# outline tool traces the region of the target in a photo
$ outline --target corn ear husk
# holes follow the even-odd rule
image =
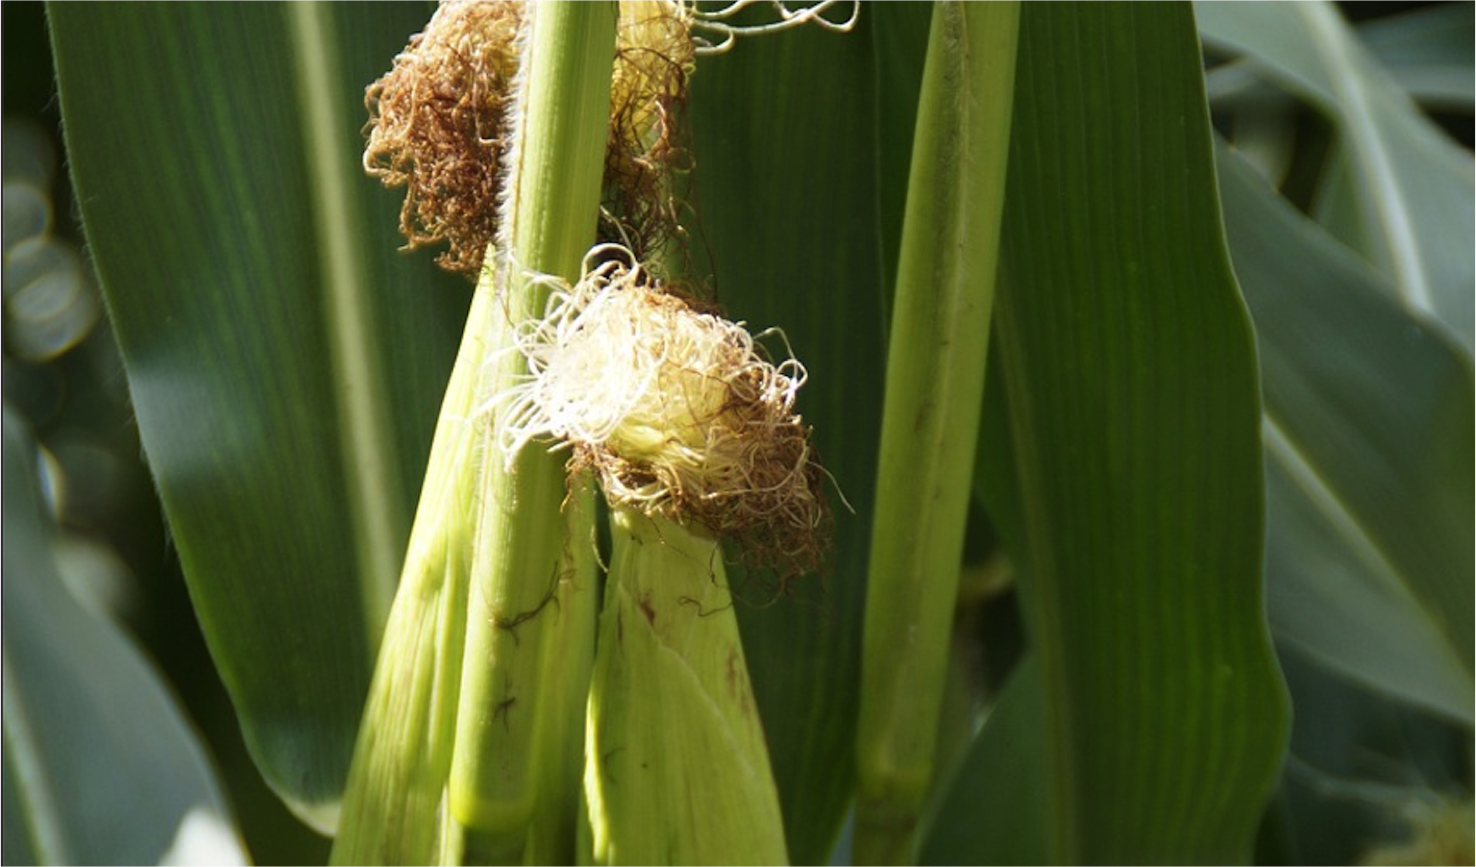
[[[473,460],[476,425],[466,422],[475,403],[477,364],[460,364],[453,372],[442,407],[418,511],[359,732],[331,860],[335,864],[430,864],[442,857],[438,815],[450,765],[464,641],[472,526],[459,517],[472,512],[479,492]],[[495,305],[490,291],[478,293],[469,315],[464,355],[480,357],[482,324]]]
[[[785,863],[787,858],[777,792],[752,691],[718,543],[668,520],[617,507],[612,515],[613,557],[600,624],[588,708],[585,781],[595,864]]]

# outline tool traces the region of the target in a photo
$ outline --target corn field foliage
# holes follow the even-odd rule
[[[660,120],[682,146],[670,197],[617,201],[671,204],[682,229],[645,262],[756,335],[778,388],[805,374],[770,423],[829,503],[822,560],[791,535],[753,557],[753,525],[619,500],[633,453],[578,439],[550,454],[548,424],[505,460],[491,418],[510,411],[471,383],[524,381],[524,355],[563,338],[517,325],[579,274],[608,202],[615,4],[535,5],[537,50],[511,57],[528,98],[516,170],[472,168],[500,196],[489,261],[506,262],[496,291],[435,266],[443,245],[407,251],[398,226],[404,194],[364,174],[366,92],[437,10],[432,3],[228,4],[5,4],[4,247],[4,863],[327,862],[1469,863],[1472,857],[1473,545],[1472,5],[1409,5],[1375,18],[1332,3],[829,4],[824,17],[685,59],[690,87]],[[778,20],[781,8],[758,4],[718,21],[739,27]]]

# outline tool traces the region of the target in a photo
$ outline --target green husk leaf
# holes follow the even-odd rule
[[[586,754],[586,789],[593,835],[593,861],[602,864],[787,864],[781,815],[763,732],[750,684],[731,594],[717,541],[701,531],[619,507],[612,511],[613,554],[590,693]]]

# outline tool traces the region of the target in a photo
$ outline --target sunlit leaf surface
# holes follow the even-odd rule
[[[61,4],[49,8],[69,157],[93,256],[125,363],[142,440],[212,654],[240,717],[245,737],[266,778],[305,818],[331,828],[428,444],[467,295],[452,281],[437,281],[424,261],[396,253],[395,197],[377,190],[358,168],[363,91],[427,17],[424,8],[394,5],[192,4],[81,7]]]

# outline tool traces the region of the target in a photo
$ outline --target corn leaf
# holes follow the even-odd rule
[[[1248,860],[1255,829],[1279,768],[1288,728],[1284,690],[1270,647],[1263,611],[1259,545],[1263,519],[1258,386],[1250,325],[1229,268],[1218,213],[1209,127],[1192,18],[1186,5],[1043,4],[1024,9],[1006,217],[1004,267],[986,414],[984,459],[978,473],[1021,570],[1021,588],[1043,687],[1041,724],[1047,741],[1048,858],[1079,862]]]
[[[1441,326],[1395,302],[1383,276],[1269,191],[1234,152],[1219,153],[1228,235],[1236,268],[1257,326],[1264,382],[1268,520],[1266,560],[1270,620],[1280,643],[1313,657],[1338,673],[1469,726],[1472,722],[1473,562],[1472,372],[1469,357]]]
[[[924,864],[1048,864],[1048,808],[1046,787],[1047,749],[1045,731],[1040,723],[1044,713],[1042,676],[1034,656],[1027,656],[1016,669],[960,766],[937,813],[918,862]]]
[[[305,819],[331,829],[377,647],[467,296],[453,281],[435,279],[424,260],[396,254],[396,195],[375,190],[358,168],[363,91],[427,17],[422,7],[390,5],[188,4],[88,7],[57,4],[49,9],[70,163],[89,242],[126,367],[141,437],[212,655],[236,707],[249,748],[267,779]]]
[[[1476,34],[1476,12],[1469,4],[1444,4],[1417,8],[1359,23],[1357,31],[1365,46],[1396,80],[1399,86],[1424,105],[1471,113],[1476,102],[1476,85],[1470,72],[1476,60],[1473,38]]]
[[[1373,262],[1390,278],[1385,285],[1403,305],[1435,318],[1470,350],[1473,338],[1473,264],[1469,256],[1449,256],[1447,251],[1467,245],[1476,227],[1476,197],[1470,156],[1440,131],[1358,41],[1355,34],[1330,3],[1200,4],[1196,10],[1207,43],[1248,55],[1266,77],[1319,108],[1338,126],[1344,169],[1331,171],[1321,190],[1321,221]]]
[[[214,771],[194,731],[156,669],[113,620],[83,605],[66,585],[55,553],[56,525],[43,504],[37,451],[23,422],[6,408],[4,418],[4,567],[5,585],[3,670],[4,778],[4,864],[247,862]]]

